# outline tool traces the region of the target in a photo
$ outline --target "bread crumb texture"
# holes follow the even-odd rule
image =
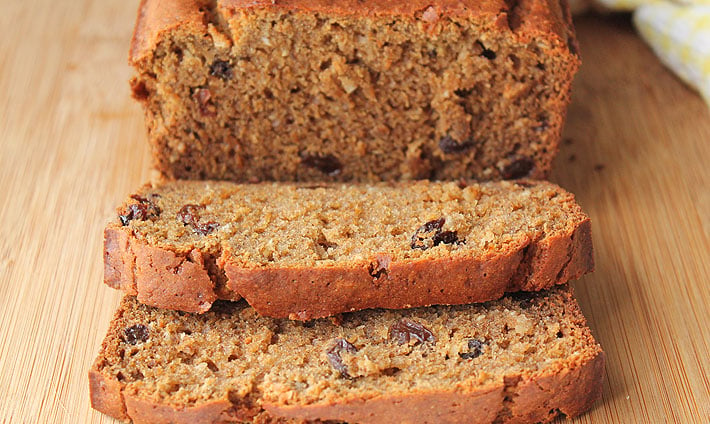
[[[544,182],[517,182],[475,183],[445,182],[385,183],[368,185],[328,184],[239,184],[204,181],[176,181],[154,186],[146,186],[119,208],[117,220],[109,225],[130,229],[134,236],[152,245],[185,254],[195,249],[216,254],[228,249],[231,261],[253,268],[292,266],[325,267],[369,262],[375,253],[384,252],[393,262],[475,255],[481,256],[503,250],[508,245],[563,233],[587,218],[576,203],[573,195],[552,184]],[[149,212],[136,218],[130,214],[135,207],[147,207]]]
[[[428,307],[402,311],[368,310],[305,323],[261,317],[243,302],[218,302],[202,316],[151,308],[126,297],[120,306],[92,370],[92,404],[98,408],[126,418],[149,417],[146,413],[159,411],[172,417],[185,417],[193,411],[203,411],[199,422],[269,422],[292,422],[326,420],[358,422],[398,422],[397,417],[409,417],[408,422],[450,422],[451,412],[467,422],[506,422],[519,420],[548,421],[560,413],[576,415],[584,411],[600,394],[603,356],[567,286],[535,294],[522,294],[481,305]],[[105,387],[114,387],[114,396],[106,396]],[[426,406],[417,403],[417,399],[428,399]],[[206,405],[219,405],[214,411]]]
[[[376,181],[398,179],[480,179],[541,178],[547,175],[558,146],[573,77],[579,64],[570,16],[561,4],[542,0],[401,2],[365,1],[211,1],[176,0],[169,14],[159,0],[144,0],[133,40],[131,61],[137,71],[132,83],[134,96],[143,103],[157,169],[169,177],[191,179],[227,179],[239,181]]]

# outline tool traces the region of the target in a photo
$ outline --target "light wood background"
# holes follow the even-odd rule
[[[0,217],[0,422],[114,422],[89,408],[87,372],[121,295],[102,285],[102,229],[123,197],[150,177],[150,161],[139,107],[129,98],[126,53],[138,0],[77,0],[70,2],[43,0],[4,0],[0,9]],[[581,305],[609,358],[603,400],[578,423],[710,422],[710,115],[708,106],[664,68],[634,34],[627,17],[604,19],[589,16],[578,23],[585,64],[577,80],[563,147],[553,179],[577,194],[580,203],[593,218],[597,271],[575,284]]]

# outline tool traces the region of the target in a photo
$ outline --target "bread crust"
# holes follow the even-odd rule
[[[515,391],[515,399],[510,406],[511,422],[518,422],[522,423],[550,421],[558,412],[570,417],[578,416],[590,408],[602,395],[603,389],[602,385],[606,358],[604,352],[600,351],[594,359],[581,366],[562,370],[559,374],[552,374],[535,379],[527,380],[519,384]],[[551,416],[551,410],[555,409],[555,413]]]
[[[209,309],[218,296],[215,290],[215,283],[211,278],[206,267],[204,258],[202,253],[194,249],[186,255],[181,255],[166,249],[152,246],[136,238],[127,230],[121,228],[107,227],[104,233],[104,254],[105,262],[104,283],[111,287],[124,290],[128,294],[137,296],[140,302],[148,305],[197,313],[203,313]]]
[[[122,393],[123,387],[119,381],[114,379],[108,378],[98,371],[96,364],[89,372],[89,380],[90,400],[92,408],[97,410],[105,414],[124,421],[130,420]]]
[[[224,414],[227,414],[232,406],[228,399],[222,399],[204,403],[194,407],[182,408],[177,408],[166,405],[162,405],[148,400],[144,400],[134,395],[127,395],[124,397],[127,414],[134,423],[139,424],[143,423],[148,424],[171,424],[175,423],[206,424],[221,422],[226,421],[219,418]]]
[[[148,57],[166,34],[178,27],[192,28],[199,31],[205,31],[208,25],[210,4],[216,3],[216,12],[223,16],[260,9],[358,16],[396,16],[414,18],[430,7],[434,7],[438,16],[473,18],[486,20],[501,31],[513,31],[522,41],[538,37],[549,38],[561,46],[566,46],[576,56],[576,43],[570,15],[564,2],[553,0],[520,0],[513,2],[498,0],[481,1],[473,0],[438,0],[434,2],[426,0],[380,0],[364,2],[357,0],[344,0],[337,2],[326,0],[226,0],[215,2],[203,0],[172,0],[170,7],[165,7],[160,0],[141,0],[130,49],[129,62],[134,64]]]
[[[246,268],[234,262],[228,250],[224,250],[216,265],[227,275],[226,290],[215,290],[216,282],[212,280],[205,264],[204,254],[195,249],[187,254],[180,254],[162,247],[152,246],[136,238],[127,227],[108,226],[104,233],[105,284],[137,297],[140,302],[150,306],[190,312],[204,313],[216,299],[237,300],[242,297],[262,315],[303,321],[368,308],[400,309],[437,304],[462,304],[482,302],[502,297],[506,292],[543,290],[579,277],[594,269],[590,222],[588,218],[572,225],[566,234],[537,240],[525,240],[513,245],[504,253],[491,256],[393,262],[384,257],[374,258],[379,263],[389,263],[377,277],[372,275],[369,261],[352,266],[321,268]]]
[[[138,14],[129,50],[129,62],[134,64],[149,54],[166,34],[178,27],[193,28],[200,31],[206,29],[205,16],[199,9],[210,2],[202,0],[172,0],[169,8],[159,0],[141,0],[138,10]]]
[[[593,269],[593,261],[590,220],[577,223],[566,235],[522,242],[511,246],[507,253],[480,258],[476,257],[392,262],[378,278],[370,274],[368,262],[355,267],[339,267],[317,269],[293,268],[248,269],[232,262],[228,251],[224,252],[220,261],[228,277],[228,286],[247,300],[254,309],[265,316],[303,320],[325,317],[340,313],[371,308],[399,309],[440,304],[463,304],[483,302],[500,298],[507,292],[543,290],[579,277]]]
[[[497,299],[510,292],[543,290],[578,278],[594,269],[593,248],[590,219],[580,211],[568,220],[564,228],[552,234],[541,233],[536,239],[518,238],[494,252],[433,258],[396,260],[385,253],[371,252],[370,256],[356,262],[341,262],[326,266],[270,264],[266,266],[238,259],[243,255],[231,251],[228,242],[212,246],[209,254],[191,245],[180,251],[170,245],[148,242],[118,221],[108,224],[104,234],[104,281],[108,286],[125,291],[147,305],[167,309],[198,313],[206,312],[216,299],[237,300],[244,298],[256,311],[265,316],[305,321],[363,309],[375,308],[398,309],[435,305],[451,305],[483,302]],[[138,192],[144,194],[155,187],[146,185]],[[571,195],[567,201],[574,202]]]
[[[386,397],[367,400],[354,400],[344,403],[322,405],[290,406],[264,405],[266,411],[274,415],[309,420],[321,419],[363,423],[452,423],[488,423],[497,422],[514,423],[549,422],[561,413],[573,418],[589,409],[601,395],[605,357],[602,351],[594,358],[575,367],[561,369],[556,372],[532,378],[521,376],[507,377],[503,384],[473,392],[417,393],[404,397]]]
[[[600,349],[598,354],[589,360],[536,377],[512,376],[500,384],[469,392],[461,388],[453,388],[449,393],[414,393],[408,396],[355,399],[342,403],[318,404],[303,406],[289,406],[270,404],[263,404],[264,412],[255,414],[265,422],[320,422],[329,420],[365,423],[484,423],[501,422],[510,423],[549,422],[561,412],[571,418],[591,408],[594,402],[601,397],[605,357]],[[119,382],[103,376],[95,363],[90,374],[90,384],[92,407],[116,418],[137,423],[187,423],[194,424],[226,422],[236,417],[238,405],[233,404],[226,398],[203,403],[191,408],[181,408],[143,399],[124,393],[125,387]]]

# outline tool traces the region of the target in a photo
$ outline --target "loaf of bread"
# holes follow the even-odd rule
[[[396,311],[374,310],[343,314],[338,320],[322,319],[306,323],[262,317],[242,302],[217,302],[212,310],[200,316],[144,306],[131,297],[124,298],[89,376],[92,406],[109,415],[136,423],[291,422],[408,423],[461,423],[548,422],[560,413],[573,417],[587,410],[600,395],[605,359],[566,285],[547,292],[516,295],[483,305],[443,306]]]
[[[480,179],[541,178],[546,176],[558,147],[572,80],[580,62],[570,16],[564,0],[247,0],[142,0],[129,58],[136,71],[132,84],[134,96],[143,103],[156,168],[168,177],[190,179],[226,179],[240,181],[371,181],[402,179]]]
[[[118,208],[118,217],[105,229],[105,282],[111,287],[120,288],[147,305],[191,312],[205,312],[217,298],[235,300],[242,297],[262,315],[307,320],[367,308],[399,309],[436,304],[463,304],[498,299],[507,292],[540,290],[577,278],[593,269],[590,221],[571,195],[552,183],[522,180],[480,183],[420,181],[363,185],[339,183],[301,184],[273,183],[247,184],[207,181],[175,181],[145,186]]]

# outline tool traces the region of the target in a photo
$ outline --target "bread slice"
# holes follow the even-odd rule
[[[262,317],[243,302],[217,302],[211,311],[201,315],[163,310],[142,305],[130,296],[123,300],[89,375],[92,407],[109,415],[138,423],[289,422],[343,421],[353,423],[440,423],[545,422],[561,413],[573,417],[587,410],[600,395],[605,356],[594,339],[568,287],[563,286],[549,291],[515,295],[482,305],[442,306],[397,311],[373,310],[345,314],[337,320],[321,319],[306,323]]]
[[[246,182],[270,180],[291,181],[428,179],[546,177],[557,150],[573,77],[580,63],[571,18],[564,0],[393,0],[387,1],[333,0],[142,0],[129,57],[136,73],[132,83],[133,95],[143,104],[156,167],[168,177],[188,179],[228,179]]]
[[[571,195],[552,183],[531,181],[475,183],[404,182],[368,185],[328,184],[315,185],[270,183],[247,185],[226,182],[179,181],[143,187],[118,209],[118,217],[105,229],[105,283],[124,290],[148,305],[191,312],[205,312],[216,299],[245,299],[262,315],[304,320],[368,308],[398,309],[436,304],[463,304],[498,299],[506,292],[542,290],[580,276],[593,268],[590,222]]]

